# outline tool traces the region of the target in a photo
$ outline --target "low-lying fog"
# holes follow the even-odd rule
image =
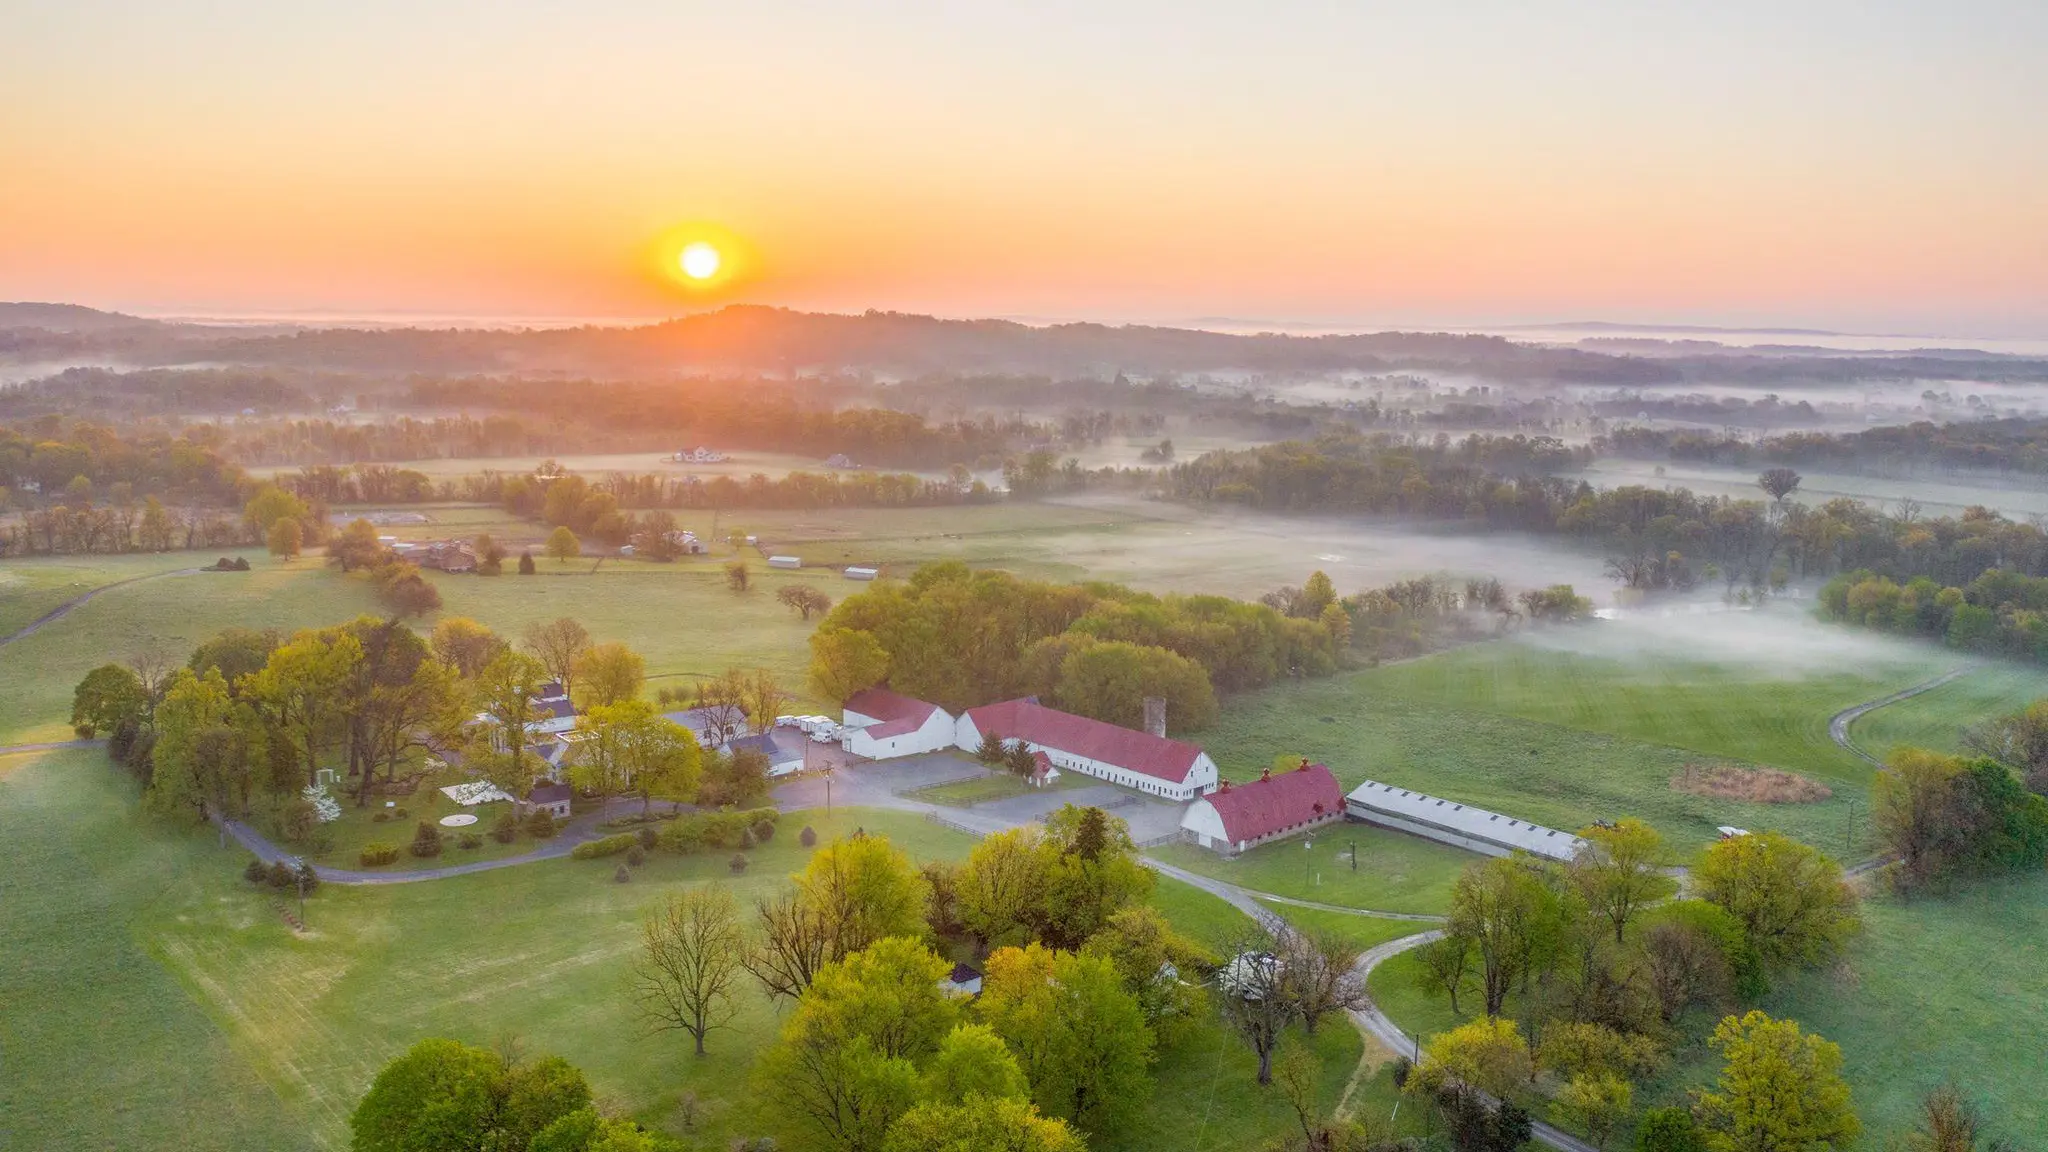
[[[1158,591],[1211,592],[1250,598],[1282,585],[1299,585],[1314,570],[1326,571],[1343,595],[1419,575],[1445,573],[1457,578],[1493,576],[1516,590],[1565,583],[1604,606],[1613,602],[1611,582],[1604,577],[1600,559],[1550,541],[1522,534],[1433,533],[1383,521],[1325,516],[1284,516],[1246,511],[1201,509],[1121,495],[1092,493],[1056,501],[1064,505],[1132,515],[1129,527],[1114,533],[1080,532],[1036,537],[1033,544],[1050,550],[1048,559],[1081,567],[1095,576]]]
[[[1514,643],[1592,657],[1658,666],[1659,678],[1667,682],[1686,665],[1738,665],[1753,678],[1794,679],[1825,673],[1863,674],[1886,666],[1940,662],[1941,650],[1821,621],[1812,616],[1813,602],[1810,598],[1789,597],[1755,608],[1729,607],[1715,597],[1681,602],[1664,602],[1602,614],[1607,617],[1575,627],[1530,629],[1516,635]],[[1956,664],[1966,661],[1964,655],[1949,653]]]

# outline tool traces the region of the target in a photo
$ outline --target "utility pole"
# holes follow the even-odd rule
[[[1304,883],[1306,888],[1311,885],[1312,852],[1313,841],[1309,839],[1304,839]]]
[[[1354,839],[1350,845],[1350,858],[1352,871],[1356,873],[1358,869],[1357,843]]]

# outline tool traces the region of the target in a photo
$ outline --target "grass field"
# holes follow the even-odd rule
[[[1956,680],[1918,696],[1864,714],[1851,726],[1851,739],[1880,759],[1896,747],[1911,746],[1950,752],[1960,751],[1959,737],[1964,728],[1993,717],[2016,712],[2048,695],[2048,669],[2003,663],[1977,667]]]
[[[1326,932],[1344,939],[1361,949],[1368,949],[1384,942],[1431,930],[1433,925],[1422,922],[1308,908],[1271,901],[1261,900],[1264,905],[1296,927],[1305,931]]]
[[[647,1122],[673,1126],[681,1093],[696,1092],[707,1112],[694,1136],[710,1148],[763,1127],[745,1087],[755,1054],[777,1026],[775,1013],[752,996],[733,1030],[714,1034],[702,1061],[676,1035],[646,1036],[631,1012],[624,981],[641,911],[680,883],[727,883],[743,902],[778,885],[804,858],[796,833],[807,822],[827,837],[861,824],[922,858],[962,856],[970,839],[912,815],[868,809],[794,815],[740,878],[729,875],[723,855],[680,858],[658,853],[624,886],[610,880],[618,861],[553,861],[465,877],[389,887],[326,887],[310,901],[307,933],[292,933],[265,896],[235,876],[244,853],[201,833],[168,833],[135,817],[133,787],[91,750],[0,758],[0,828],[15,861],[0,877],[0,925],[13,949],[0,977],[0,1037],[10,1074],[0,1082],[0,1142],[10,1147],[171,1147],[274,1150],[343,1148],[346,1114],[378,1066],[420,1036],[445,1035],[484,1045],[515,1038],[530,1051],[560,1053],[585,1069],[600,1094]],[[1255,1087],[1251,1054],[1216,1022],[1201,1023],[1163,1053],[1156,1092],[1133,1126],[1096,1147],[1135,1151],[1244,1148],[1290,1120],[1279,1093]],[[1217,943],[1234,934],[1244,918],[1214,896],[1162,879],[1155,902],[1185,932]],[[1313,1042],[1324,1061],[1323,1099],[1333,1106],[1358,1065],[1361,1039],[1349,1028],[1326,1028]]]
[[[113,582],[208,564],[218,557],[199,553],[173,553],[0,562],[0,637],[9,635],[84,592]]]
[[[1232,859],[1191,844],[1175,842],[1149,851],[1167,863],[1253,890],[1346,907],[1409,913],[1440,913],[1448,909],[1452,884],[1463,869],[1480,856],[1394,831],[1349,823],[1329,826],[1308,837],[1308,849],[1299,836],[1253,848]],[[1355,870],[1350,852],[1355,843],[1358,857]]]

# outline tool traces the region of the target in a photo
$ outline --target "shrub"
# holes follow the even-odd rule
[[[807,825],[801,830],[799,838],[801,845],[806,848],[814,848],[818,838],[814,829]]]
[[[775,831],[775,823],[771,820],[762,819],[755,822],[751,829],[755,841],[760,844],[767,844],[772,838]]]
[[[741,853],[735,853],[728,862],[729,870],[736,875],[744,873],[748,866],[748,859]]]
[[[295,871],[281,860],[272,863],[267,870],[266,880],[270,887],[281,890],[289,888],[293,885],[295,878]]]
[[[756,846],[755,838],[750,828],[745,828],[740,831],[738,847],[743,850],[750,849]]]
[[[514,813],[507,811],[501,814],[494,823],[490,831],[492,838],[503,844],[510,844],[516,839],[519,829],[519,820]]]
[[[373,823],[381,823],[388,822],[392,817],[392,813],[387,810],[377,810],[372,816]]]
[[[629,870],[625,865],[621,864],[616,869],[613,876],[614,882],[621,883],[626,883],[632,878]]]
[[[394,863],[399,858],[399,849],[394,845],[377,841],[364,845],[358,856],[359,865],[365,867],[374,867]]]
[[[427,858],[437,857],[443,850],[443,843],[438,826],[431,822],[423,820],[419,822],[414,839],[408,849],[414,857]]]
[[[646,859],[646,851],[637,844],[628,850],[625,860],[628,865],[635,867],[642,865]]]
[[[573,859],[595,859],[609,856],[632,849],[637,849],[638,839],[633,833],[622,833],[576,844],[570,853]]]
[[[457,843],[459,848],[466,850],[474,850],[480,848],[482,843],[482,836],[472,831],[467,831],[460,834]]]
[[[262,859],[257,857],[252,857],[243,872],[244,878],[252,883],[267,883],[269,872],[268,867]]]
[[[302,860],[294,876],[295,886],[309,896],[319,888],[321,881],[316,871],[310,862]]]
[[[702,823],[695,814],[672,822],[658,833],[658,845],[664,850],[679,854],[686,854],[698,850],[704,844]]]
[[[659,841],[659,831],[653,827],[642,826],[635,834],[640,847],[651,851],[656,847]]]
[[[547,809],[537,808],[526,818],[524,825],[527,832],[534,837],[545,839],[554,836],[557,830],[556,823],[552,815]]]
[[[522,551],[518,561],[518,575],[536,575],[537,568],[533,557],[529,551]]]
[[[409,818],[409,812],[405,807],[399,806],[392,811],[393,819],[400,820]]]

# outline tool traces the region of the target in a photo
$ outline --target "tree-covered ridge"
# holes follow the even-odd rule
[[[1135,728],[1144,695],[1167,697],[1169,722],[1177,730],[1199,729],[1215,715],[1215,692],[1257,688],[1284,676],[1329,674],[1338,664],[1340,639],[1323,619],[1288,616],[1270,606],[1215,596],[1153,595],[1110,584],[1058,585],[1022,579],[1002,571],[971,571],[959,563],[925,565],[905,584],[886,583],[841,601],[828,615],[813,643],[813,682],[822,694],[841,700],[852,691],[878,683],[953,710],[1033,694],[1061,708]]]

